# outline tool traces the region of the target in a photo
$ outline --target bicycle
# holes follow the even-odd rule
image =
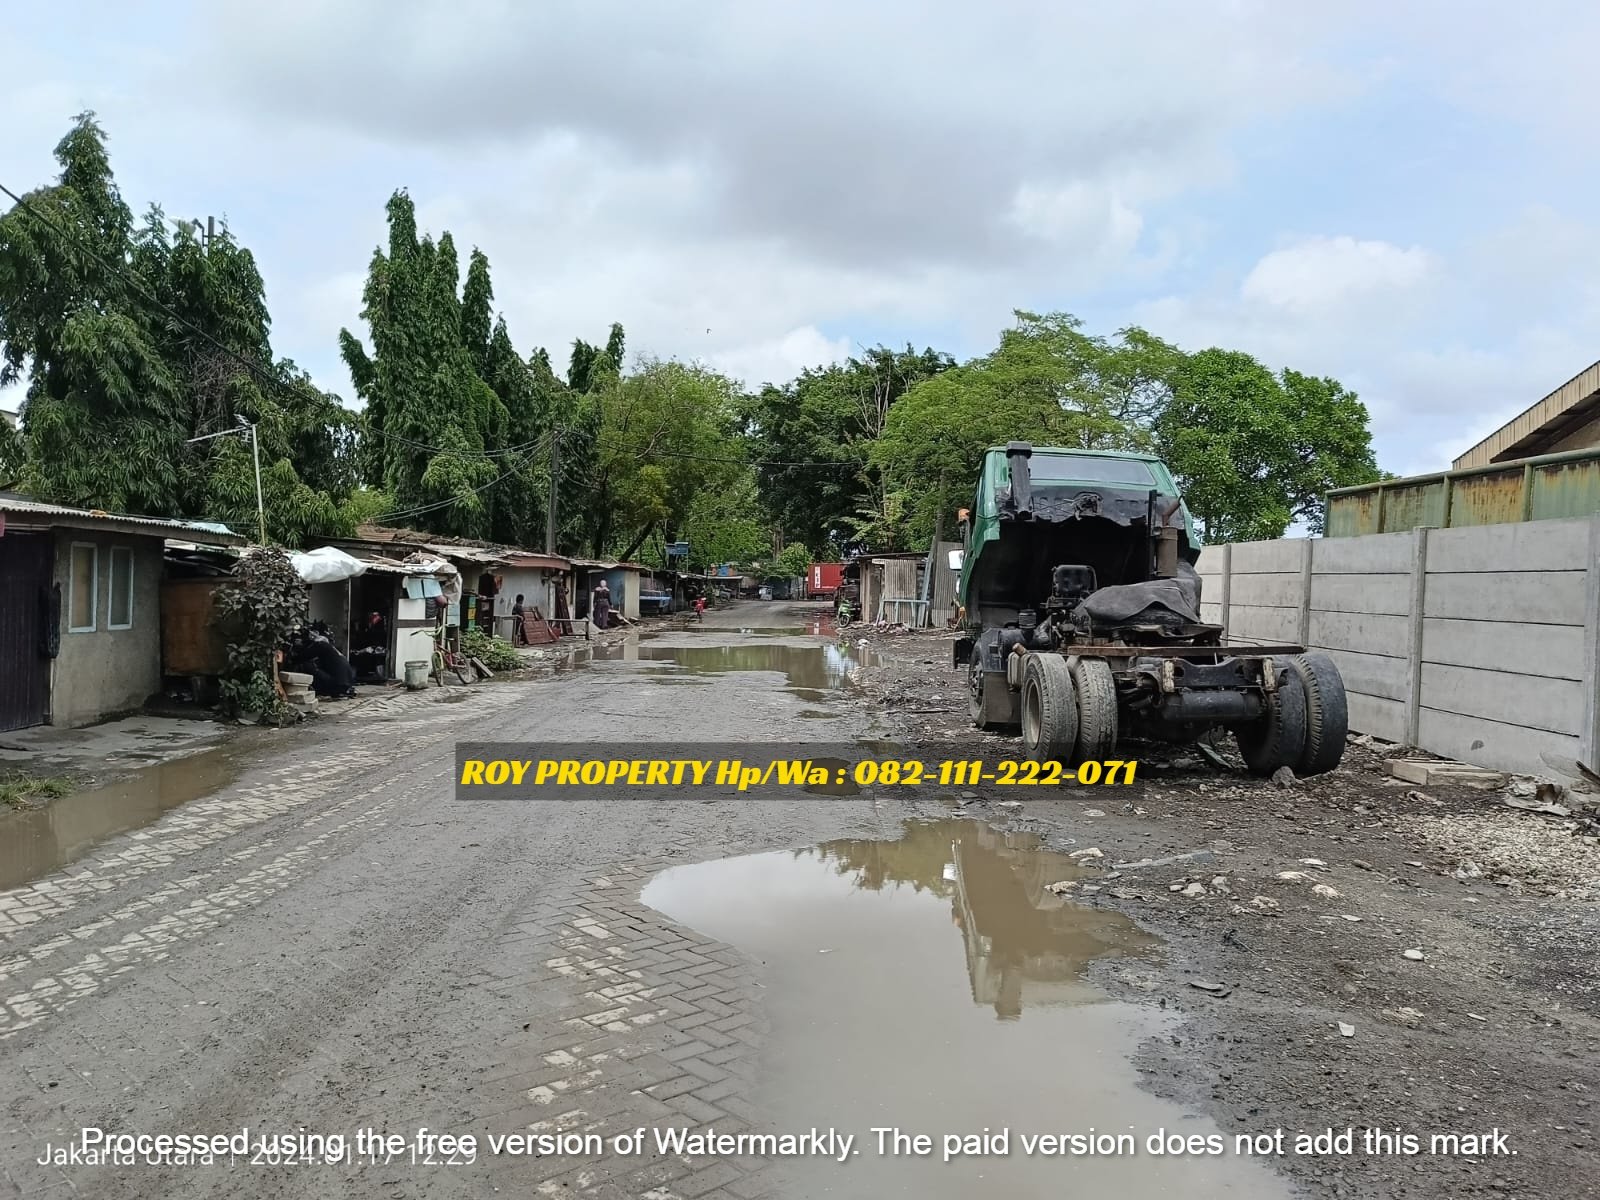
[[[469,685],[472,681],[466,676],[466,669],[471,665],[465,656],[449,645],[445,629],[439,628],[434,635],[433,674],[441,686],[445,686],[445,670],[452,670],[463,685]]]

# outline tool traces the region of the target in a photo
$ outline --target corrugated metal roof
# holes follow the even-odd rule
[[[221,524],[169,518],[156,518],[55,505],[20,497],[0,495],[0,512],[63,519],[55,523],[86,525],[90,527],[109,526],[133,527],[150,530],[153,535],[159,532],[208,533],[225,540],[229,544],[243,544],[247,539]]]
[[[522,569],[542,569],[564,571],[572,565],[571,561],[565,557],[528,552],[510,552],[505,556],[504,565]]]
[[[1594,397],[1600,390],[1600,362],[1596,362],[1520,414],[1510,422],[1481,441],[1453,461],[1453,468],[1458,470],[1487,465],[1509,450],[1530,439],[1549,425],[1555,424],[1573,409]],[[1528,451],[1534,447],[1518,447]]]

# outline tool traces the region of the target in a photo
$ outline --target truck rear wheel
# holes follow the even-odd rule
[[[1291,658],[1273,658],[1268,667],[1277,672],[1278,679],[1277,689],[1265,695],[1266,711],[1260,718],[1235,730],[1235,736],[1240,754],[1249,770],[1256,775],[1269,776],[1282,767],[1298,769],[1306,744],[1306,710],[1305,689],[1299,685],[1300,676]]]
[[[976,728],[983,731],[994,731],[1002,728],[1002,724],[992,719],[984,692],[987,673],[983,666],[981,644],[973,647],[968,666],[968,699],[969,717]],[[999,675],[999,679],[1003,685],[1004,677]]]
[[[1310,652],[1290,658],[1304,694],[1306,734],[1302,753],[1295,772],[1302,776],[1322,775],[1336,768],[1342,759],[1348,731],[1347,700],[1342,678],[1336,666],[1328,656],[1320,652]]]
[[[1073,680],[1065,660],[1057,654],[1028,654],[1024,665],[1021,698],[1022,738],[1026,754],[1031,761],[1069,763],[1075,750],[1079,725],[1078,710]]]
[[[1103,659],[1081,658],[1071,667],[1071,676],[1076,692],[1078,717],[1075,762],[1102,761],[1114,753],[1118,737],[1118,712],[1115,682],[1110,665]]]

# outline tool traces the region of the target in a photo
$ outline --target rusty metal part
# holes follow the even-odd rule
[[[1257,658],[1305,653],[1305,648],[1297,645],[1242,645],[1180,646],[1174,645],[1142,646],[1122,644],[1073,642],[1062,650],[1082,657],[1100,657],[1205,658],[1228,657]]]

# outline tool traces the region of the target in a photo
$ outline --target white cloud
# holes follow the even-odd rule
[[[831,340],[812,325],[792,330],[778,338],[710,355],[708,361],[715,368],[751,387],[758,387],[766,383],[782,383],[794,378],[804,369],[845,361],[854,348],[847,336]]]
[[[1510,12],[1426,0],[1311,6],[1255,0],[1066,6],[1031,0],[850,3],[846,0],[705,0],[693,6],[634,5],[614,0],[415,0],[405,5],[297,0],[203,11],[165,0],[152,7],[103,5],[67,37],[54,10],[7,23],[14,50],[0,92],[7,123],[0,182],[28,189],[54,173],[48,154],[77,108],[97,107],[129,202],[162,201],[172,213],[226,216],[260,261],[275,319],[275,347],[348,396],[336,330],[355,321],[370,252],[384,240],[383,203],[396,185],[410,188],[423,226],[490,255],[499,305],[521,350],[544,344],[562,367],[573,337],[595,340],[621,320],[633,351],[706,360],[752,381],[791,373],[889,335],[966,354],[985,351],[1015,306],[1071,309],[1105,332],[1130,318],[1181,344],[1243,347],[1271,364],[1338,376],[1369,400],[1385,467],[1437,469],[1443,447],[1510,416],[1600,354],[1600,224],[1582,203],[1594,190],[1600,96],[1580,64],[1600,27],[1600,7],[1574,0]]]
[[[1436,269],[1433,255],[1419,247],[1404,248],[1382,241],[1341,236],[1308,238],[1267,254],[1253,267],[1241,284],[1240,295],[1247,301],[1265,304],[1299,314],[1325,312],[1349,305],[1383,301],[1386,296],[1416,288],[1427,281]]]

